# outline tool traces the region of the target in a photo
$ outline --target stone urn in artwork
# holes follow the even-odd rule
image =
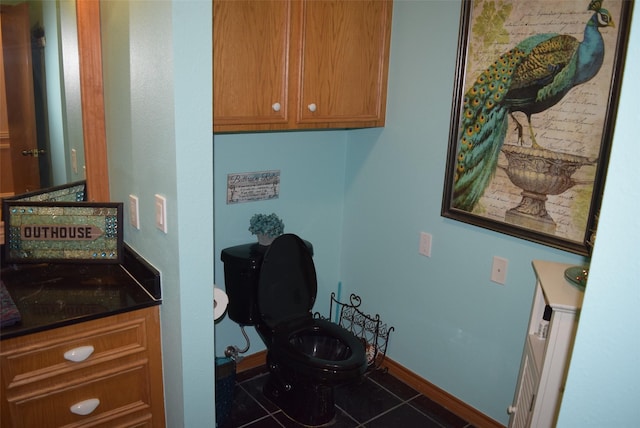
[[[592,181],[583,181],[572,179],[573,174],[582,166],[595,164],[596,160],[580,156],[557,152],[538,147],[525,147],[505,144],[501,149],[508,161],[507,166],[500,166],[506,173],[511,182],[522,190],[522,198],[519,204],[506,212],[505,217],[506,222],[552,234],[555,233],[556,223],[546,210],[547,195],[559,195],[576,185],[583,184],[592,184]]]

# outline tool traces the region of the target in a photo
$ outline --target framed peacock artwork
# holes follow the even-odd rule
[[[610,149],[622,76],[632,0],[538,0],[534,2],[515,0],[463,0],[442,211],[443,216],[579,254],[589,255],[594,237]]]

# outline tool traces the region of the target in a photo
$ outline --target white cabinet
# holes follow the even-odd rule
[[[536,260],[532,262],[536,277],[536,285],[529,324],[526,337],[518,382],[513,403],[508,409],[510,414],[509,427],[518,428],[530,427],[543,428],[555,426],[564,388],[571,353],[584,292],[565,279],[564,271],[572,265]],[[544,318],[548,319],[548,326],[541,328],[546,323]]]

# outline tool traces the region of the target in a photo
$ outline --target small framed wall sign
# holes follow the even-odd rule
[[[280,170],[264,171],[228,174],[227,179],[227,204],[276,199],[279,197],[280,189]]]
[[[5,226],[5,261],[15,263],[66,262],[120,263],[122,259],[122,247],[123,243],[122,230],[123,203],[51,202],[39,202],[10,200],[3,203],[3,211]]]

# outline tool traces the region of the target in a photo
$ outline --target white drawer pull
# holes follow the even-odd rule
[[[312,103],[308,105],[308,110],[311,112],[315,112],[317,109],[317,105],[314,103]]]
[[[97,408],[100,403],[100,400],[96,398],[86,400],[82,401],[75,404],[70,407],[70,411],[75,414],[84,416],[90,414]]]
[[[80,362],[86,360],[94,351],[94,347],[90,345],[86,346],[83,346],[72,349],[64,353],[64,359],[74,362]]]

